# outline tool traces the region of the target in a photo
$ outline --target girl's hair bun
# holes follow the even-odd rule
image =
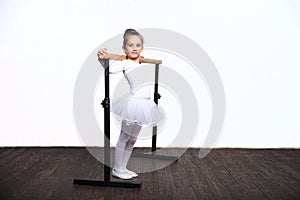
[[[126,29],[123,36],[123,43],[124,47],[127,41],[127,37],[131,35],[134,35],[139,36],[142,42],[143,45],[143,38],[141,34],[137,31],[134,29]]]
[[[140,34],[134,29],[126,29],[124,35],[125,36],[129,34],[131,35],[132,34]]]

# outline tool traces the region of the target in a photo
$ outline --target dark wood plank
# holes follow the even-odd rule
[[[269,162],[265,162],[266,156],[267,158],[266,150],[254,151],[256,150],[249,150],[243,154],[245,159],[243,161],[244,165],[248,167],[248,170],[244,171],[249,175],[252,180],[265,194],[267,196],[271,199],[294,199],[298,197],[299,197],[299,193],[293,190],[280,180],[279,181],[276,177],[277,172],[275,172],[271,169],[272,167]]]
[[[96,178],[94,177],[90,177],[89,174],[90,169],[95,163],[95,158],[88,153],[86,149],[81,149],[73,148],[68,153],[61,161],[57,160],[57,161],[53,163],[60,163],[59,167],[53,172],[46,182],[40,185],[39,189],[36,193],[36,198],[40,199],[46,196],[50,199],[58,199],[60,198],[65,199],[69,197],[79,198],[83,193],[88,198],[91,193],[85,193],[88,190],[92,191],[91,186],[87,187],[82,187],[77,185],[73,185],[73,178]],[[59,185],[62,187],[51,187],[54,185]],[[57,156],[56,159],[60,159]]]
[[[3,159],[7,158],[7,156],[13,152],[17,151],[16,150],[15,148],[5,147],[1,147],[0,150],[0,160]]]
[[[206,179],[209,186],[216,199],[233,199],[232,195],[230,194],[229,190],[225,184],[224,185],[224,180],[221,180],[227,175],[222,173],[226,173],[225,170],[221,170],[217,161],[215,158],[215,150],[212,150],[205,158],[201,159],[201,173],[205,174]],[[231,179],[230,182],[232,182]]]
[[[262,157],[264,166],[269,170],[270,174],[274,174],[273,175],[272,179],[276,180],[284,186],[281,187],[285,187],[290,191],[287,191],[287,195],[291,194],[291,198],[296,191],[300,194],[299,190],[300,186],[300,168],[298,168],[298,170],[293,167],[296,166],[299,161],[295,160],[290,156],[288,157],[293,159],[293,163],[288,163],[290,159],[286,159],[286,155],[285,157],[286,150],[281,150],[279,155],[278,151],[266,150],[264,152],[264,156]]]
[[[205,161],[201,163],[201,161],[198,157],[198,153],[199,149],[190,149],[188,153],[186,153],[184,157],[183,157],[179,159],[183,159],[184,165],[189,167],[184,168],[187,174],[187,179],[191,181],[191,186],[197,199],[214,199],[216,198],[213,192],[210,188],[207,179],[206,175],[202,173],[202,168],[207,166],[206,165]]]
[[[179,160],[161,169],[152,172],[140,173],[138,178],[132,180],[142,182],[141,189],[110,188],[91,186],[73,185],[73,178],[87,178],[103,180],[103,164],[96,159],[84,148],[73,148],[54,147],[50,148],[0,148],[0,199],[127,199],[300,199],[300,165],[299,156],[300,150],[294,149],[214,149],[203,159],[198,158],[198,149],[189,149],[181,156]],[[130,159],[129,168],[142,170],[154,165],[160,166],[163,161],[144,159]],[[168,154],[183,150],[173,149],[164,151]],[[142,148],[138,151],[150,152],[150,148]],[[111,181],[121,181],[112,176]]]
[[[16,149],[16,155],[12,156],[16,159],[14,160],[9,159],[9,166],[6,170],[2,170],[0,175],[1,179],[0,188],[6,188],[6,190],[0,190],[3,191],[0,195],[8,199],[10,198],[15,199],[15,195],[22,191],[28,182],[32,180],[32,176],[36,171],[33,165],[41,165],[47,168],[48,162],[47,158],[58,152],[53,149],[29,148],[28,150],[24,149]],[[18,150],[22,150],[21,152]]]
[[[233,196],[238,199],[268,199],[268,197],[253,183],[251,179],[246,172],[250,169],[244,167],[244,157],[240,150],[231,151],[227,149],[223,149],[221,150],[216,150],[217,155],[218,155],[217,159],[220,164],[221,165],[227,170],[234,181],[233,185],[230,185],[231,191],[230,189],[232,196]]]

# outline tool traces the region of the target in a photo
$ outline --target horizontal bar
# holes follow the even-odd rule
[[[109,59],[122,60],[126,59],[126,55],[112,54],[109,53],[105,55],[99,55],[99,59]],[[141,57],[140,56],[139,61],[142,63],[160,64],[162,64],[162,60],[153,59]]]
[[[141,183],[135,182],[117,182],[107,181],[103,181],[92,179],[74,179],[73,182],[73,184],[86,185],[98,186],[109,187],[114,187],[131,188],[139,188],[141,187]]]
[[[171,160],[177,161],[178,159],[178,157],[177,156],[165,155],[157,154],[152,152],[150,153],[145,153],[133,151],[132,154],[133,157],[138,157],[149,158],[156,159]]]

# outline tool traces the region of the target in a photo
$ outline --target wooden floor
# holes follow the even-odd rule
[[[212,199],[292,199],[300,199],[300,150],[286,149],[267,150],[233,149],[214,149],[203,159],[198,158],[198,149],[189,149],[179,160],[164,168],[154,172],[142,173],[133,181],[141,181],[143,186],[139,189],[109,188],[93,186],[73,185],[73,178],[94,178],[103,180],[103,165],[99,162],[84,148],[0,148],[0,200],[19,199],[29,200],[42,199],[106,199]],[[132,159],[130,165],[136,164]],[[138,149],[144,151],[149,149]]]

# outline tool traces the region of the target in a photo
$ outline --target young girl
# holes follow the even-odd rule
[[[134,29],[127,29],[123,36],[123,44],[122,48],[126,56],[127,60],[120,61],[110,60],[110,73],[115,73],[122,72],[129,85],[130,89],[129,94],[120,97],[112,102],[112,111],[117,117],[122,119],[122,123],[120,135],[116,146],[115,153],[114,166],[112,170],[112,175],[121,179],[130,179],[138,176],[136,173],[127,169],[127,164],[140,131],[142,126],[152,127],[150,126],[155,126],[162,122],[163,118],[162,112],[158,110],[157,106],[151,99],[150,94],[145,87],[136,92],[131,78],[128,73],[128,70],[136,66],[140,65],[139,59],[143,48],[143,36]],[[103,48],[98,51],[98,55],[103,55],[108,54],[107,49]]]

